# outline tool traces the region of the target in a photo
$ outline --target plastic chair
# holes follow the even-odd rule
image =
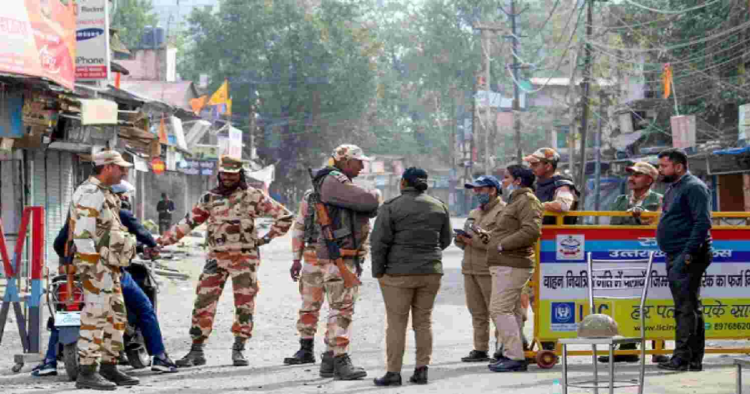
[[[650,251],[647,259],[631,260],[608,260],[592,259],[591,253],[587,253],[588,273],[588,288],[590,313],[596,313],[595,300],[606,299],[622,300],[627,299],[640,299],[639,309],[640,337],[624,337],[620,336],[599,338],[589,337],[583,337],[560,339],[559,342],[562,346],[562,367],[563,371],[562,382],[563,394],[567,394],[568,387],[591,388],[598,394],[600,388],[608,388],[610,394],[614,392],[614,388],[633,387],[638,386],[638,394],[643,394],[645,371],[645,319],[644,308],[650,286],[654,252]],[[567,376],[567,345],[591,345],[593,350],[592,357],[594,372],[593,380],[570,383]],[[615,346],[629,343],[640,343],[640,371],[638,380],[615,380],[614,371],[614,350]],[[597,345],[604,345],[609,347],[609,382],[599,382],[597,359]],[[624,272],[619,278],[603,277],[595,277],[593,273],[606,271]],[[641,288],[640,295],[620,296],[597,295],[610,293],[621,294],[625,291],[632,293]],[[609,268],[594,268],[606,265]],[[635,271],[639,274],[625,274]],[[645,270],[645,275],[640,274]]]

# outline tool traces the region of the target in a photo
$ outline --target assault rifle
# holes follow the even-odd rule
[[[361,284],[359,278],[349,270],[343,260],[341,251],[334,237],[333,232],[332,223],[326,207],[321,201],[318,187],[315,182],[314,175],[312,169],[308,168],[308,172],[313,184],[313,192],[309,198],[309,203],[314,205],[316,217],[327,248],[330,259],[334,261],[344,280],[344,287],[349,288]]]

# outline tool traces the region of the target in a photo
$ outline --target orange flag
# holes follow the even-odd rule
[[[191,99],[189,102],[192,109],[195,114],[198,115],[203,107],[204,107],[209,96],[205,95],[198,98]]]
[[[159,135],[159,142],[163,144],[168,144],[168,139],[166,129],[165,119],[166,118],[162,117],[160,123],[158,135]]]
[[[664,90],[663,97],[664,99],[668,98],[671,94],[673,79],[672,66],[668,63],[664,65],[662,77],[663,86]]]

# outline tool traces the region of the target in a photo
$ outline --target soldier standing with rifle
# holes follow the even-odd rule
[[[348,354],[354,309],[360,283],[358,277],[362,271],[363,255],[367,252],[365,244],[369,231],[369,218],[375,216],[379,203],[376,191],[363,188],[354,184],[351,180],[357,177],[364,167],[363,162],[373,160],[364,155],[362,149],[354,145],[341,145],[334,150],[328,166],[311,174],[315,191],[311,197],[310,204],[314,204],[316,219],[320,227],[316,249],[317,263],[322,273],[323,286],[327,295],[330,308],[325,342],[328,350],[322,355],[320,375],[324,377],[332,376],[338,380],[352,380],[364,378],[368,375],[364,369],[353,365]]]

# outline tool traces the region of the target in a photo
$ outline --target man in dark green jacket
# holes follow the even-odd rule
[[[442,251],[450,245],[453,236],[448,207],[439,200],[424,193],[428,186],[427,181],[428,175],[424,170],[413,167],[404,172],[401,182],[401,195],[386,202],[380,207],[371,237],[372,265],[373,277],[378,278],[387,313],[386,349],[387,357],[387,373],[373,382],[378,386],[401,386],[401,370],[405,345],[405,337],[410,312],[412,316],[416,345],[416,369],[410,381],[417,384],[427,384],[427,371],[432,352],[431,315],[443,272],[442,263]]]

